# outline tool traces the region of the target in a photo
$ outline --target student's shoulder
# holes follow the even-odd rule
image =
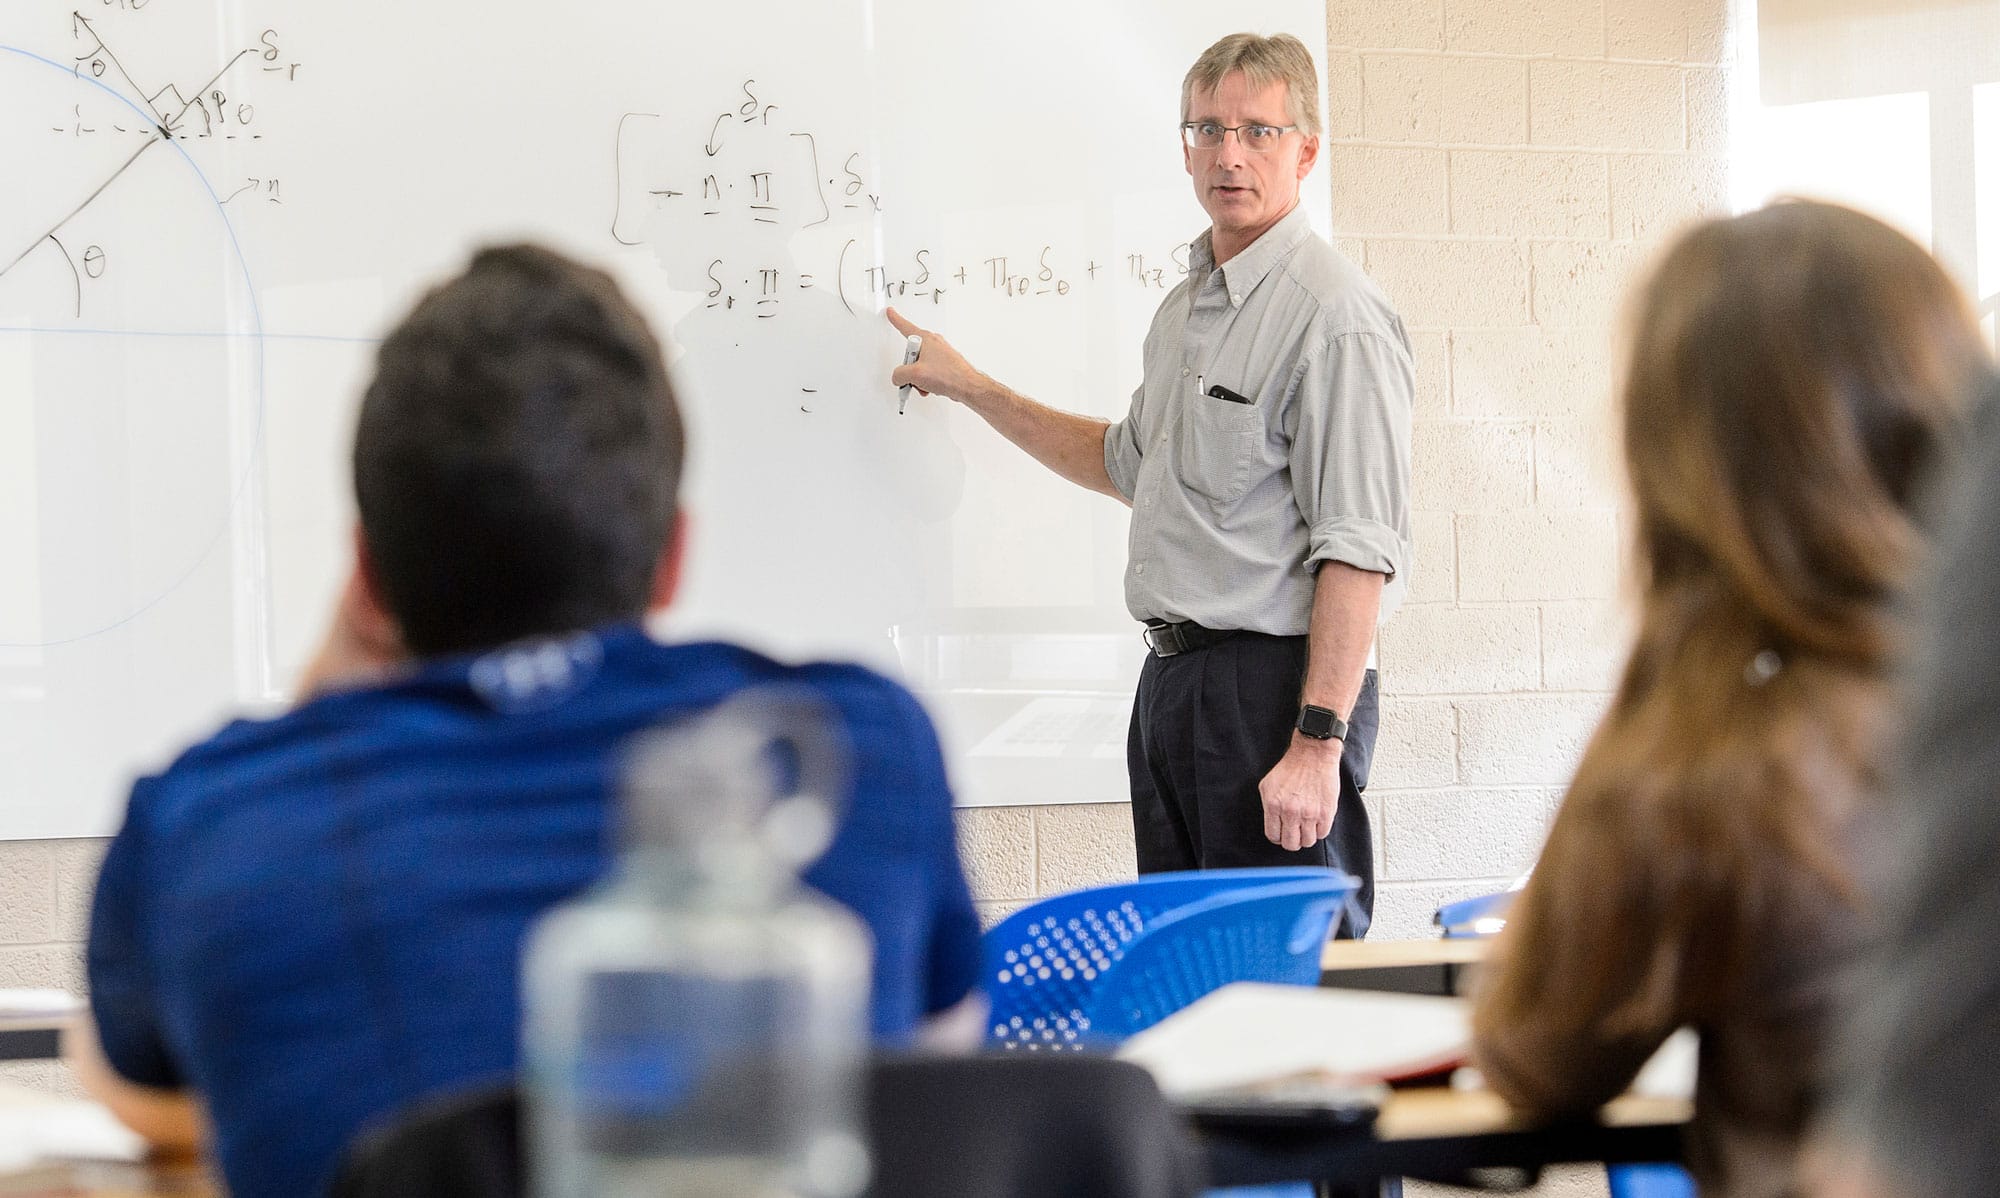
[[[297,775],[305,766],[304,758],[289,753],[285,728],[293,722],[292,713],[266,718],[240,717],[186,748],[161,767],[138,778],[132,787],[123,821],[128,828],[143,827],[158,832],[220,804],[260,800],[282,785],[286,774]]]
[[[190,789],[208,793],[235,786],[267,786],[306,773],[322,772],[340,757],[341,743],[368,729],[382,730],[397,704],[377,688],[336,691],[307,699],[289,710],[240,715],[178,753],[162,768],[144,778],[141,790],[170,796]]]

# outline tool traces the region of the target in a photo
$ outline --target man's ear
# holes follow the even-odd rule
[[[399,623],[385,605],[377,573],[364,538],[357,526],[354,538],[354,565],[340,593],[330,625],[298,683],[299,695],[307,698],[331,687],[360,685],[372,682],[409,659]]]
[[[1299,180],[1303,181],[1316,163],[1320,146],[1320,139],[1316,136],[1308,136],[1302,140],[1297,176]]]
[[[677,508],[672,525],[655,568],[649,602],[649,612],[659,612],[669,607],[676,596],[680,585],[685,557],[688,529],[688,518],[684,509]]]
[[[347,610],[343,613],[351,631],[369,652],[386,658],[404,656],[402,629],[388,604],[363,530],[357,522],[354,531],[354,572],[344,602]]]

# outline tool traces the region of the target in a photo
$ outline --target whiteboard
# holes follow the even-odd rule
[[[1122,601],[1125,509],[1056,480],[956,405],[914,395],[904,414],[886,381],[901,341],[878,315],[886,302],[945,334],[992,374],[1058,407],[1116,418],[1138,382],[1143,331],[1205,222],[1183,170],[1175,127],[1180,75],[1216,36],[1247,27],[1325,45],[1323,10],[1312,2],[1013,4],[1004,10],[892,0],[796,0],[708,9],[624,0],[529,6],[371,0],[11,0],[0,22],[0,348],[0,838],[96,835],[113,829],[129,782],[232,714],[281,706],[321,629],[349,563],[351,423],[380,338],[422,291],[492,240],[536,238],[612,270],[666,340],[689,426],[690,559],[684,592],[660,632],[737,639],[780,656],[854,658],[906,680],[938,718],[961,803],[1104,801],[1126,798],[1122,732],[1143,650]],[[1325,233],[1328,190],[1308,181],[1308,210]]]

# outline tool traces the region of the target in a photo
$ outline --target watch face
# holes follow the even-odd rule
[[[1318,739],[1329,739],[1336,735],[1335,729],[1340,722],[1335,714],[1329,709],[1309,705],[1302,708],[1297,724],[1299,731],[1308,736]]]

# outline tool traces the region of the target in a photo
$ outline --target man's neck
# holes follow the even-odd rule
[[[1215,266],[1220,267],[1249,247],[1296,210],[1298,203],[1296,199],[1292,206],[1262,227],[1241,233],[1231,233],[1211,226],[1211,251]]]

